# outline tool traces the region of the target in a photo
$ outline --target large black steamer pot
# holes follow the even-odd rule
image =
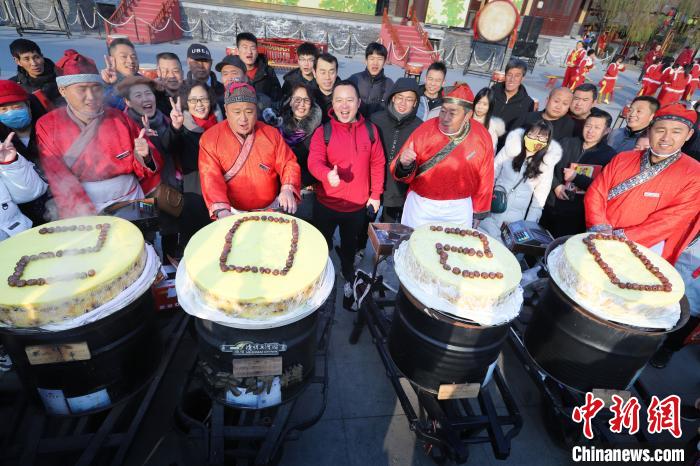
[[[550,277],[547,287],[525,332],[525,346],[531,356],[542,370],[561,383],[577,391],[586,392],[595,388],[602,389],[624,390],[630,387],[668,335],[685,324],[689,317],[688,301],[684,296],[681,302],[681,316],[676,326],[667,331],[640,329],[602,319],[584,309],[566,295]],[[569,236],[559,238],[548,246],[545,256],[545,261],[551,251],[568,240]]]
[[[318,310],[295,322],[278,327],[263,329],[241,329],[219,324],[212,321],[198,318],[194,321],[197,336],[200,364],[204,369],[204,388],[212,399],[232,406],[241,407],[231,395],[226,395],[231,390],[225,379],[231,375],[236,376],[233,370],[235,360],[258,360],[276,358],[282,358],[282,374],[286,374],[287,383],[281,387],[281,402],[285,402],[299,394],[305,388],[314,372],[317,342]]]
[[[155,311],[150,288],[136,301],[104,318],[77,328],[55,332],[36,329],[0,328],[0,341],[7,349],[27,394],[32,399],[43,404],[49,415],[81,415],[106,409],[129,397],[150,381],[160,360],[162,347],[155,320]],[[66,345],[72,345],[80,355],[75,356],[78,360],[71,360],[70,353],[59,362],[50,362],[61,348],[65,354]],[[42,358],[40,354],[48,354],[48,358]]]
[[[414,297],[402,286],[396,298],[396,305],[389,337],[389,350],[395,364],[409,380],[429,392],[438,393],[441,384],[487,383],[486,377],[489,368],[497,359],[508,333],[509,322],[493,326],[483,326],[453,318],[446,314],[427,308]]]

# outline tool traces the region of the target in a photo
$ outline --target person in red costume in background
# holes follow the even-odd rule
[[[638,83],[641,83],[643,78],[646,74],[648,69],[652,64],[657,63],[661,59],[662,55],[661,49],[661,45],[655,44],[649,52],[646,53],[644,57],[644,61],[640,75],[638,79]]]
[[[236,212],[281,207],[286,213],[295,213],[300,196],[301,172],[294,154],[284,141],[278,129],[257,120],[257,96],[254,88],[248,84],[233,81],[228,85],[225,95],[226,119],[207,130],[200,138],[199,165],[202,193],[212,220],[229,216]]]
[[[60,94],[66,99],[67,107],[54,110],[39,119],[36,126],[37,141],[40,161],[54,197],[60,218],[98,213],[111,204],[120,201],[139,199],[144,197],[139,181],[154,174],[162,166],[160,154],[145,136],[145,129],[141,129],[122,112],[105,105],[102,81],[94,61],[71,49],[65,51],[63,57],[56,63],[57,83]]]
[[[617,154],[588,188],[584,199],[586,223],[589,230],[622,236],[652,249],[673,264],[700,229],[698,218],[698,200],[700,196],[700,163],[680,151],[683,145],[692,135],[698,114],[679,103],[660,108],[657,112],[649,130],[650,147],[646,150],[632,150]]]
[[[599,83],[600,89],[598,100],[598,103],[602,103],[609,104],[611,99],[613,98],[615,86],[619,72],[624,71],[626,66],[623,63],[624,57],[618,54],[610,65],[609,65],[603,78]]]
[[[652,63],[646,68],[646,71],[642,80],[642,85],[637,96],[654,96],[661,85],[662,81],[661,82],[664,69],[664,65],[660,61],[659,57],[653,59]]]
[[[578,66],[575,71],[574,77],[569,88],[573,91],[579,86],[585,83],[586,77],[590,71],[594,68],[595,52],[593,49],[588,50],[584,59],[580,61]]]
[[[575,49],[570,52],[567,58],[566,63],[566,69],[562,85],[564,87],[571,87],[572,82],[576,74],[576,71],[581,61],[585,59],[586,55],[586,51],[583,46],[583,42],[579,40],[576,44]]]
[[[664,72],[663,82],[658,97],[659,102],[661,107],[677,102],[683,98],[686,87],[690,81],[689,69],[686,70],[683,65],[677,65],[667,68]]]
[[[690,79],[684,93],[684,100],[691,101],[696,90],[700,84],[700,58],[696,58],[695,61],[690,70]]]
[[[695,55],[695,51],[687,44],[682,51],[681,51],[676,59],[675,64],[676,65],[684,66],[692,63],[693,57]]]
[[[390,169],[395,179],[408,184],[409,188],[402,216],[401,223],[414,228],[432,222],[447,222],[469,227],[476,226],[490,211],[494,180],[494,152],[492,140],[488,131],[482,124],[472,120],[473,93],[467,84],[459,83],[446,95],[439,116],[425,122],[414,131],[405,142],[399,156],[392,161]]]

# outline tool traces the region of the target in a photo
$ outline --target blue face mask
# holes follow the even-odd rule
[[[21,109],[15,109],[8,111],[4,113],[0,113],[0,122],[6,126],[12,129],[23,129],[27,127],[31,124],[31,116],[28,108],[25,107]]]

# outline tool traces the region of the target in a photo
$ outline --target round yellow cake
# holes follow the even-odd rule
[[[237,214],[217,221],[202,229],[193,236],[185,250],[184,261],[188,277],[206,304],[227,314],[247,318],[263,318],[284,313],[298,306],[309,298],[314,291],[327,265],[328,251],[325,240],[318,230],[303,220],[283,214],[262,212]]]
[[[434,294],[459,307],[488,309],[499,304],[517,288],[522,277],[520,266],[513,254],[498,241],[476,230],[460,228],[456,225],[444,224],[429,224],[417,228],[411,235],[403,264],[404,270],[415,282],[433,290]]]
[[[575,300],[579,297],[588,302],[609,312],[634,312],[664,308],[678,303],[685,292],[684,283],[679,273],[667,261],[646,247],[621,238],[599,234],[583,233],[572,237],[564,243],[562,259],[558,263],[559,285],[573,291]]]
[[[60,220],[27,230],[0,243],[0,320],[6,324],[19,327],[37,326],[69,319],[88,312],[111,300],[135,281],[141,274],[145,266],[146,256],[143,237],[139,229],[129,222],[115,217],[91,216]]]

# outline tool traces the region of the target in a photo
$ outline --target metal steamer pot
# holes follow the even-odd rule
[[[100,320],[72,329],[54,332],[38,329],[0,328],[0,341],[7,349],[28,396],[43,405],[48,414],[62,416],[83,415],[109,408],[133,395],[151,380],[160,361],[162,348],[156,323],[152,294],[149,289],[134,302]]]
[[[231,406],[255,409],[262,406],[246,404],[239,394],[252,393],[250,389],[242,390],[251,379],[265,388],[263,390],[268,397],[265,407],[272,406],[292,399],[303,391],[314,372],[317,343],[318,309],[294,323],[263,329],[241,329],[224,325],[208,320],[197,318],[195,324],[199,353],[199,368],[204,384],[204,388],[212,399]],[[275,399],[275,390],[278,394]]]
[[[402,286],[396,298],[396,305],[389,338],[389,350],[395,364],[409,380],[429,392],[437,393],[443,384],[489,383],[490,374],[508,334],[510,321],[494,326],[483,326],[458,319],[429,308],[420,302]]]
[[[583,308],[566,295],[550,277],[547,287],[525,332],[524,343],[528,352],[542,370],[561,383],[577,391],[586,392],[596,388],[601,389],[624,390],[630,387],[668,335],[684,325],[689,317],[689,305],[685,295],[681,302],[681,316],[676,326],[669,330],[646,330],[601,319]],[[545,261],[550,252],[567,240],[569,236],[560,238],[550,244],[545,253]]]

